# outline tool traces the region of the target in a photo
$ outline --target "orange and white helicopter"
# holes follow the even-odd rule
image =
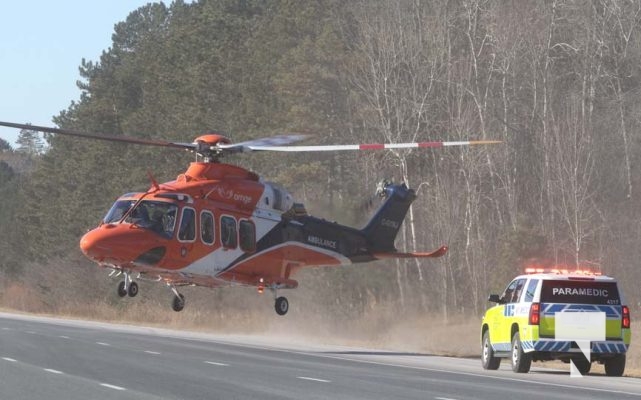
[[[174,180],[160,185],[153,180],[150,189],[143,193],[127,193],[118,198],[99,225],[81,238],[80,247],[86,256],[114,274],[123,276],[116,289],[121,297],[138,295],[139,288],[135,278],[164,282],[173,292],[172,310],[181,311],[185,305],[185,298],[177,289],[185,285],[211,287],[240,285],[256,287],[261,294],[265,288],[273,291],[276,313],[284,316],[290,307],[286,297],[278,296],[278,290],[297,288],[298,282],[292,278],[297,270],[304,267],[348,265],[381,259],[439,257],[447,253],[446,245],[432,252],[399,253],[393,243],[414,197],[416,193],[404,184],[394,184],[384,181],[377,187],[377,193],[383,200],[379,208],[363,229],[357,229],[308,215],[303,205],[295,202],[291,194],[278,185],[261,180],[258,175],[243,168],[218,162],[225,154],[260,151],[300,152],[442,147],[500,143],[496,141],[474,141],[341,145],[288,146],[288,144],[305,139],[306,135],[285,135],[233,144],[222,134],[212,133],[195,138],[193,144],[84,133],[69,130],[0,121],[1,126],[94,139],[190,150],[200,157]]]

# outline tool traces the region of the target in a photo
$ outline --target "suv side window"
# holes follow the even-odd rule
[[[535,293],[539,280],[537,279],[531,279],[528,285],[525,293],[524,302],[532,302],[534,298]]]
[[[506,289],[502,297],[502,303],[504,304],[509,303],[513,303],[518,302],[519,299],[523,290],[524,285],[526,280],[524,279],[518,279],[511,282]]]

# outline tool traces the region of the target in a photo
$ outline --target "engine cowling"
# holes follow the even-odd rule
[[[263,182],[265,190],[260,202],[261,207],[285,212],[291,209],[294,204],[294,200],[292,195],[280,185],[270,182]]]

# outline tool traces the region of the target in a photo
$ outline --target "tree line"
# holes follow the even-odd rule
[[[403,251],[425,250],[447,244],[450,250],[444,258],[427,261],[406,261],[308,273],[320,305],[354,315],[382,304],[392,304],[410,312],[481,314],[489,292],[497,292],[528,264],[590,267],[619,278],[633,307],[641,301],[636,289],[641,273],[636,263],[641,256],[641,178],[635,173],[640,164],[641,1],[546,1],[512,2],[486,0],[432,1],[389,0],[384,2],[324,0],[320,1],[202,0],[193,2],[149,3],[115,25],[112,45],[95,61],[83,60],[79,68],[81,96],[53,120],[59,127],[82,131],[188,141],[208,130],[223,131],[237,141],[291,132],[313,133],[310,143],[331,144],[496,139],[504,142],[496,146],[343,154],[238,156],[229,160],[285,185],[313,214],[357,226],[368,218],[363,205],[381,178],[392,178],[416,189],[418,196],[406,220],[396,246]],[[3,206],[0,212],[0,266],[9,280],[23,277],[27,265],[45,265],[53,259],[79,263],[78,238],[98,221],[119,194],[148,187],[148,169],[159,180],[172,180],[191,161],[184,153],[47,135],[47,147],[18,152],[0,146],[0,190]],[[20,149],[41,146],[25,131]]]

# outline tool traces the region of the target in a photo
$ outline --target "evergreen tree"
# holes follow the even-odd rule
[[[18,152],[27,154],[31,156],[36,156],[44,153],[45,149],[45,145],[44,141],[38,132],[32,130],[23,129],[19,133],[16,143],[18,146],[16,150]]]

